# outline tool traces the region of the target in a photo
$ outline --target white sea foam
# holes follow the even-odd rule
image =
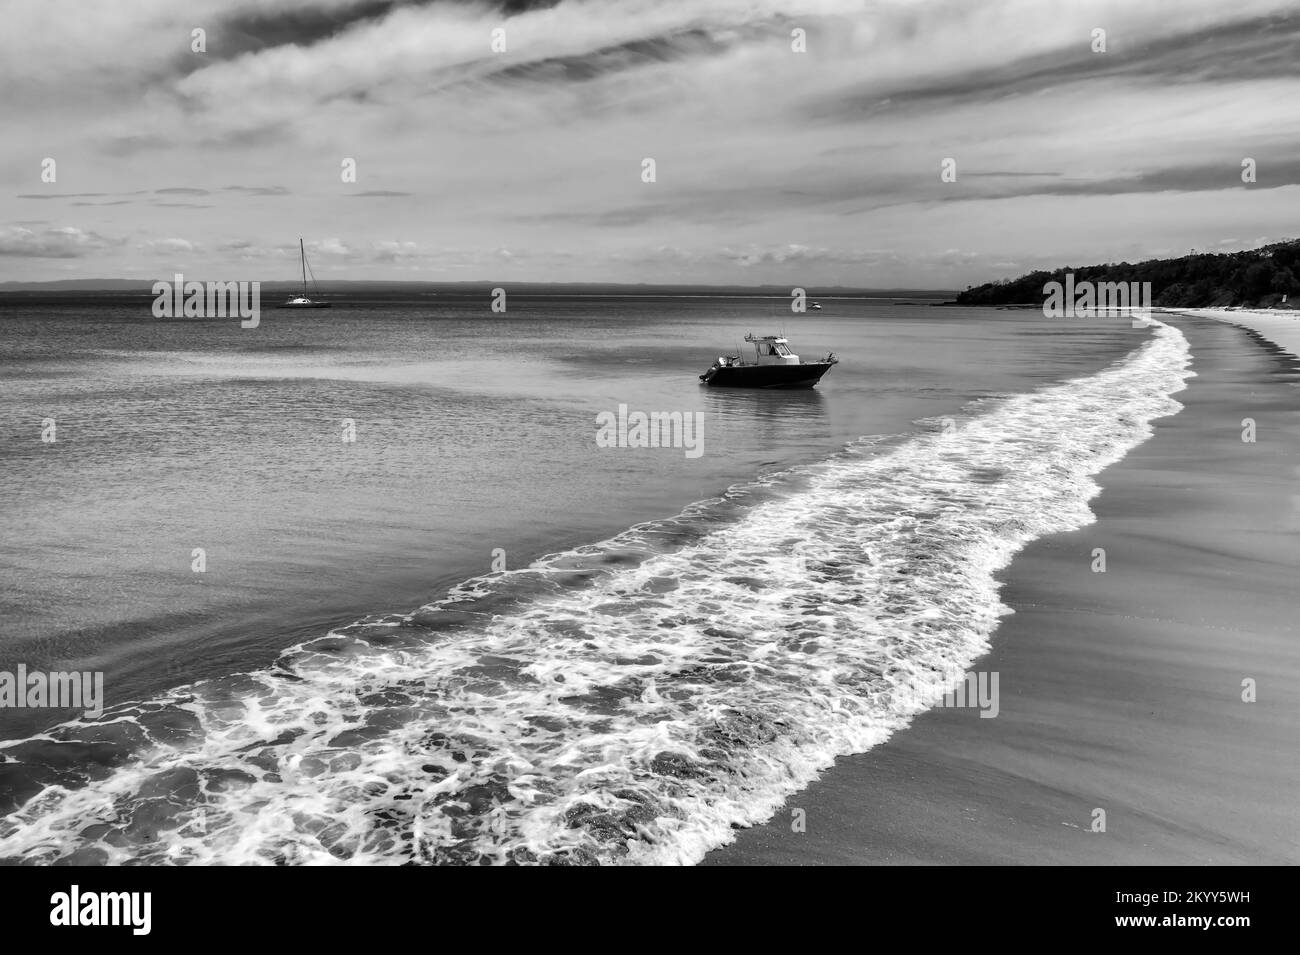
[[[1028,540],[1089,524],[1096,474],[1149,436],[1153,419],[1176,412],[1191,356],[1181,332],[1161,324],[1139,349],[1096,375],[983,404],[955,427],[885,446],[866,440],[825,462],[767,480],[757,503],[698,505],[673,521],[636,527],[612,540],[548,558],[527,570],[476,579],[414,615],[367,621],[287,652],[275,668],[192,686],[124,712],[97,737],[77,728],[0,748],[10,759],[40,761],[44,747],[100,745],[110,728],[126,762],[85,779],[61,776],[0,824],[0,858],[32,860],[262,863],[531,862],[690,863],[730,838],[733,825],[761,822],[839,755],[865,751],[940,697],[984,651],[1002,613],[995,575]]]

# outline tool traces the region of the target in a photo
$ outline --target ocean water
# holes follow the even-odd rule
[[[1190,356],[1176,329],[856,299],[823,299],[823,312],[792,316],[783,299],[609,296],[515,298],[503,316],[481,302],[388,294],[317,312],[267,312],[258,330],[230,321],[155,321],[147,297],[106,296],[0,302],[0,456],[4,477],[0,670],[103,670],[110,711],[94,722],[49,710],[0,709],[0,860],[33,862],[264,863],[695,862],[739,825],[764,819],[838,755],[870,748],[935,699],[985,650],[1002,612],[995,574],[1028,539],[1087,523],[1096,474],[1150,434],[1150,421],[1174,410]],[[784,331],[805,358],[834,351],[841,361],[813,392],[725,392],[701,388],[696,376],[747,332]],[[703,414],[702,450],[597,447],[597,416],[619,409]],[[54,444],[40,441],[45,418],[58,425]],[[205,550],[206,570],[192,570],[192,549]]]

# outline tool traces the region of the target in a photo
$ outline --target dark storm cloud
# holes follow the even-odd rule
[[[724,42],[703,29],[693,29],[668,35],[631,41],[576,55],[551,57],[506,67],[490,74],[489,79],[501,81],[522,80],[536,83],[589,81],[605,75],[658,63],[673,63],[686,57],[719,55],[735,43]]]
[[[399,7],[423,5],[412,0],[361,0],[354,4],[337,8],[299,8],[283,10],[264,9],[240,11],[225,18],[209,31],[208,53],[212,56],[225,59],[284,45],[308,46],[343,32],[355,24],[379,18]]]
[[[1160,169],[1130,177],[1106,179],[1092,182],[1074,180],[1049,186],[1039,190],[1019,190],[1023,193],[1059,195],[1115,195],[1172,191],[1184,192],[1213,191],[1228,189],[1268,189],[1300,184],[1300,158],[1282,157],[1275,160],[1256,157],[1258,163],[1256,183],[1248,184],[1241,181],[1242,167],[1230,162]]]
[[[1258,162],[1256,183],[1244,183],[1241,177],[1243,168],[1234,161],[1163,168],[1128,176],[1087,179],[1040,173],[991,172],[987,173],[966,172],[962,174],[962,180],[983,179],[979,188],[959,191],[936,189],[931,197],[939,201],[956,202],[1029,196],[1116,196],[1168,192],[1214,192],[1228,189],[1261,190],[1300,185],[1300,158],[1282,157],[1271,159],[1256,157]]]
[[[286,133],[284,126],[279,123],[266,123],[256,126],[227,130],[198,140],[197,145],[205,149],[228,148],[235,149],[243,147],[274,147],[283,146]]]
[[[1184,35],[1154,39],[1126,51],[1122,35],[1108,38],[1108,53],[1093,53],[1084,36],[1076,46],[1012,60],[994,68],[975,69],[929,82],[903,81],[895,89],[874,79],[866,90],[849,94],[835,102],[810,104],[813,113],[823,119],[842,119],[856,115],[903,114],[937,106],[972,107],[1012,97],[1033,95],[1074,84],[1098,84],[1107,80],[1157,81],[1173,84],[1226,82],[1300,76],[1300,13],[1262,17],[1226,26],[1221,25]]]
[[[357,2],[332,8],[320,7],[304,7],[280,10],[261,9],[240,11],[221,20],[209,34],[209,53],[222,58],[227,58],[282,45],[307,46],[340,34],[359,24],[379,19],[399,8],[430,6],[435,0],[357,0]],[[555,6],[560,0],[506,0],[486,5],[495,8],[508,15]],[[474,3],[480,8],[486,4]]]
[[[336,7],[302,7],[282,10],[264,9],[238,11],[220,20],[208,35],[208,54],[220,60],[281,46],[306,47],[341,34],[358,25],[379,19],[400,8],[430,6],[435,0],[357,0],[357,2]],[[508,0],[488,5],[508,15],[555,6],[560,0]],[[188,64],[191,70],[199,67],[194,64]]]

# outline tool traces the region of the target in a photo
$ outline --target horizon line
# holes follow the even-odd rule
[[[953,288],[923,288],[904,286],[788,285],[781,283],[761,283],[757,284],[670,282],[612,282],[592,281],[570,282],[476,280],[328,279],[315,282],[315,287],[344,286],[435,286],[451,288],[476,288],[485,287],[555,289],[573,288],[731,290],[780,291],[785,294],[796,288],[804,289],[807,294],[841,292],[860,294],[868,292],[877,293],[908,292],[928,295],[955,294],[962,290]],[[87,278],[25,281],[13,280],[0,281],[0,291],[42,290],[76,286],[89,290],[102,285],[105,290],[119,290],[123,286],[149,290],[158,282],[173,283],[176,273],[167,278]],[[297,288],[302,283],[281,279],[267,280],[250,280],[269,287]],[[185,280],[202,282],[227,280],[189,278]]]

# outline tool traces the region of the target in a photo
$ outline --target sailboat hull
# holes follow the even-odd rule
[[[309,309],[330,308],[333,303],[327,303],[312,302],[308,303],[284,303],[277,307],[285,309]]]

